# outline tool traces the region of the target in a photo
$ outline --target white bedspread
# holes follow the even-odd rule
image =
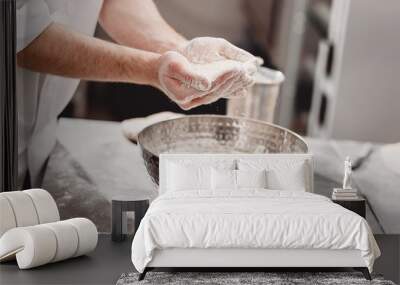
[[[217,197],[209,193],[196,191],[188,191],[167,193],[154,200],[139,227],[132,244],[132,262],[140,273],[152,259],[153,251],[157,249],[174,248],[273,248],[356,249],[360,250],[367,267],[372,271],[374,260],[381,254],[366,220],[358,215],[335,204],[323,196],[304,192],[280,191],[250,189],[226,193],[220,193]]]

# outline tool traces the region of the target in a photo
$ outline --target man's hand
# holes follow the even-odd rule
[[[248,87],[254,83],[253,75],[257,72],[258,67],[264,63],[262,59],[254,56],[248,52],[235,46],[228,41],[222,38],[206,37],[197,37],[179,47],[177,50],[187,58],[191,63],[204,64],[227,60],[233,60],[242,63],[245,70],[246,76],[241,78],[245,79],[241,82],[237,80],[235,88],[228,89],[222,97],[226,98],[237,97],[242,97],[248,94]]]
[[[262,59],[254,56],[246,51],[237,47],[226,40],[222,38],[204,37],[199,37],[191,40],[178,48],[178,52],[182,54],[191,62],[201,64],[214,62],[224,60],[234,60],[245,64],[245,66],[249,75],[253,75],[257,71],[257,67],[263,63]]]
[[[211,78],[204,72],[204,68],[212,68],[212,66],[198,65],[190,63],[184,56],[176,52],[171,51],[166,53],[160,57],[158,66],[159,88],[163,90],[171,100],[175,102],[183,109],[187,110],[204,104],[208,104],[216,101],[220,98],[233,94],[240,91],[252,83],[252,79],[247,75],[245,70],[242,65],[232,61],[230,65],[226,68],[220,70]]]

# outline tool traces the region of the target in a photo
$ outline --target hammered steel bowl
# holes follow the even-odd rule
[[[145,165],[153,181],[158,185],[159,177],[159,155],[162,153],[308,153],[308,146],[304,139],[295,133],[289,130],[270,123],[250,119],[217,115],[194,115],[164,121],[151,125],[141,131],[138,136],[138,142],[140,146]]]

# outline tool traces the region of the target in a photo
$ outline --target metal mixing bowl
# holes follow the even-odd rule
[[[164,153],[308,153],[308,146],[304,139],[292,131],[276,125],[260,121],[243,118],[217,115],[195,115],[163,121],[149,126],[140,132],[138,136],[138,140],[147,170],[155,183],[158,184],[159,174],[159,154]]]

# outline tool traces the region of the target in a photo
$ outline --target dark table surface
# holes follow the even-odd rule
[[[16,261],[4,263],[0,264],[0,285],[33,284],[115,284],[122,273],[134,271],[130,256],[131,238],[119,243],[112,242],[109,234],[100,234],[97,249],[86,256],[83,256],[26,270],[19,270]]]

